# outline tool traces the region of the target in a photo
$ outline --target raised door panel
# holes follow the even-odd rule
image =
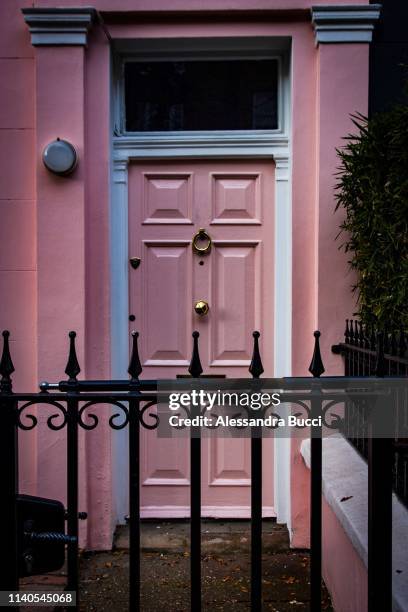
[[[211,341],[211,366],[249,366],[253,347],[252,342],[252,331],[258,328],[259,324],[260,290],[260,272],[259,268],[260,246],[259,242],[241,241],[216,241],[212,260],[211,277],[211,301],[214,305],[214,314],[212,318]]]
[[[150,432],[149,437],[142,446],[143,451],[142,458],[142,475],[141,482],[142,486],[159,486],[163,485],[170,486],[189,486],[189,459],[188,446],[183,439],[158,439],[154,432],[152,437]],[[155,437],[155,444],[152,444],[151,438]]]
[[[248,439],[234,439],[221,438],[217,439],[210,439],[209,444],[209,486],[249,486],[251,481],[250,476],[250,445]]]
[[[254,224],[261,224],[261,175],[253,173],[233,173],[223,174],[213,173],[211,177],[212,225],[221,224],[237,224],[241,225]]]
[[[191,340],[189,332],[189,326],[185,324],[190,320],[191,282],[191,260],[188,241],[153,241],[145,240],[143,244],[143,265],[140,270],[140,281],[141,309],[144,333],[142,337],[143,357],[143,365],[150,366],[188,366],[191,348]]]
[[[187,516],[189,509],[189,447],[187,440],[179,438],[170,439],[158,438],[157,431],[141,430],[141,513],[143,517],[166,517]]]
[[[192,184],[193,182],[191,173],[179,173],[147,172],[142,174],[142,210],[143,224],[192,224]]]

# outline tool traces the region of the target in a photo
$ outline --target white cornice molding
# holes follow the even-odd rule
[[[86,45],[88,32],[95,18],[96,12],[93,8],[88,7],[86,8],[23,8],[22,12],[31,34],[31,42],[33,46],[61,46]]]
[[[147,135],[128,135],[113,138],[114,160],[118,161],[136,158],[147,159],[155,158],[159,156],[163,158],[203,158],[252,157],[275,158],[276,156],[284,158],[288,156],[289,141],[287,136],[280,133],[256,132],[250,133],[239,132],[235,133],[227,132],[212,133],[208,132],[198,132],[194,133],[159,133]]]
[[[313,6],[311,10],[312,16],[312,21],[314,28],[316,45],[324,43],[367,43],[371,42],[375,22],[379,19],[381,8],[381,4],[362,4],[360,5],[329,5]]]

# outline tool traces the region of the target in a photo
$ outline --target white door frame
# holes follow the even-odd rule
[[[274,302],[274,377],[291,376],[292,328],[292,209],[290,123],[291,112],[290,91],[290,69],[285,77],[281,71],[280,87],[281,113],[279,130],[265,131],[185,132],[115,135],[112,139],[112,166],[110,212],[111,334],[111,375],[113,379],[127,378],[129,351],[129,297],[128,206],[128,167],[131,160],[234,159],[272,159],[275,164],[274,271],[275,275]],[[122,523],[128,511],[128,435],[125,429],[112,432],[112,467],[114,510],[117,522]],[[274,502],[278,521],[287,524],[290,532],[290,439],[275,437],[274,484]],[[113,115],[114,133],[118,134],[118,109],[122,103],[118,86],[115,82],[112,89],[114,109]],[[276,41],[271,38],[273,48],[276,53]],[[264,52],[265,38],[262,42]]]

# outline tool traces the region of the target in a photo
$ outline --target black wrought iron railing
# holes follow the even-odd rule
[[[388,377],[408,377],[408,334],[402,330],[395,331],[387,330],[379,332],[373,327],[363,325],[361,321],[347,319],[343,342],[332,347],[333,352],[344,356],[344,372],[346,377],[362,377],[371,376]],[[397,399],[395,428],[396,432],[393,448],[393,489],[404,504],[408,507],[408,393],[402,389],[398,393]],[[367,461],[369,452],[368,435],[369,419],[367,410],[362,409],[361,405],[357,408],[351,403],[346,405],[344,424],[344,434],[350,442]]]
[[[85,516],[78,509],[79,459],[78,438],[80,429],[92,430],[97,427],[105,405],[111,405],[116,410],[108,416],[109,428],[116,430],[127,428],[129,440],[129,590],[129,610],[140,610],[140,429],[156,430],[159,418],[154,408],[158,402],[158,380],[141,380],[142,367],[138,351],[138,334],[134,332],[128,380],[77,380],[80,370],[75,347],[75,332],[69,333],[69,354],[66,368],[67,380],[51,384],[42,382],[39,393],[14,393],[12,387],[12,375],[14,368],[9,349],[9,332],[4,330],[2,355],[0,361],[0,484],[3,516],[2,556],[3,560],[0,573],[0,591],[18,591],[21,576],[36,573],[35,545],[66,546],[67,560],[67,591],[78,593],[75,609],[79,610],[78,521]],[[368,566],[369,612],[391,610],[392,563],[391,550],[391,469],[389,440],[370,440],[368,465],[369,501],[367,510],[369,527]],[[66,513],[59,502],[19,495],[18,480],[19,433],[36,428],[40,420],[33,406],[51,431],[65,430],[67,438]],[[301,409],[310,418],[320,418],[325,427],[335,429],[339,427],[339,416],[330,422],[330,410],[338,401],[339,378],[319,377],[324,373],[319,344],[320,332],[316,331],[313,355],[309,370],[313,377],[286,378],[280,381],[288,390],[285,400],[290,408]],[[311,569],[310,582],[310,609],[315,612],[321,611],[322,539],[322,425],[311,430],[310,527]],[[251,610],[257,612],[262,609],[262,438],[255,431],[251,437]],[[201,437],[190,437],[190,475],[191,538],[190,542],[191,610],[199,612],[201,605]],[[253,332],[253,357],[248,371],[257,380],[263,372],[259,346],[259,332]],[[194,378],[202,377],[203,369],[199,357],[198,332],[194,332],[192,357],[188,372]],[[46,526],[44,514],[57,515],[52,529]],[[48,417],[46,407],[54,409]],[[26,508],[22,516],[21,504]]]

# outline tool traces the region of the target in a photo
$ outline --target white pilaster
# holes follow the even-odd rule
[[[275,166],[275,293],[274,306],[275,310],[274,347],[275,377],[291,376],[292,316],[292,215],[291,192],[291,171],[289,154],[283,155],[274,154]],[[275,507],[278,522],[286,523],[290,533],[291,523],[290,475],[290,463],[291,439],[277,436],[274,441],[275,446],[274,477],[274,493]],[[279,413],[283,416],[289,411],[289,407],[281,405]]]
[[[128,287],[128,159],[114,159],[112,170],[110,215],[111,235],[110,251],[111,267],[111,293],[110,297],[111,317],[111,373],[113,379],[125,379],[129,377],[127,373],[129,352],[128,315],[129,292]],[[128,511],[128,436],[127,427],[116,432],[112,439],[112,467],[114,476],[113,483],[113,497],[116,508],[116,516],[119,523],[124,523],[124,516]]]

